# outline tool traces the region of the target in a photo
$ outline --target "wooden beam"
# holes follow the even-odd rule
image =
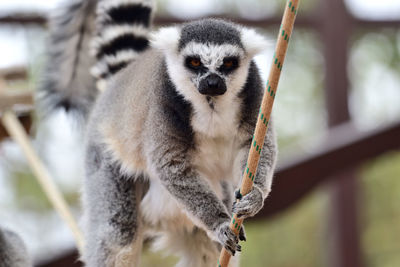
[[[29,133],[32,123],[31,113],[33,109],[33,91],[16,91],[7,89],[7,84],[1,75],[0,71],[0,117],[8,110],[14,110],[16,113],[19,121],[22,125],[25,131]],[[3,124],[0,123],[0,142],[9,136],[9,135]]]
[[[64,255],[59,255],[59,256],[52,259],[36,263],[35,266],[38,267],[79,267],[83,266],[82,262],[79,261],[79,254],[77,250],[69,250],[71,251],[67,251]]]
[[[41,14],[31,13],[15,13],[13,14],[9,14],[1,16],[0,17],[0,23],[3,24],[32,25],[36,25],[45,26],[47,23],[47,17]]]
[[[395,28],[397,29],[400,25],[400,20],[371,20],[361,19],[353,17],[352,20],[354,22],[352,22],[354,26],[365,28]]]
[[[323,182],[332,179],[343,172],[387,152],[400,149],[400,122],[398,122],[377,130],[366,132],[358,132],[353,125],[349,123],[331,129],[320,147],[310,154],[286,162],[279,166],[275,176],[271,194],[267,199],[263,210],[253,219],[264,219],[286,210]]]
[[[29,106],[32,111],[33,107],[33,101],[34,103],[33,96],[33,92],[31,91],[16,91],[10,90],[6,92],[8,93],[0,92],[0,111],[4,111],[12,108],[17,105],[24,105]]]
[[[213,17],[217,18],[230,20],[240,24],[246,25],[254,27],[265,27],[274,25],[279,26],[283,17],[269,17],[261,19],[255,20],[251,20],[243,18],[224,15],[218,15]],[[178,24],[187,22],[193,19],[182,19],[165,16],[157,16],[155,19],[155,25],[159,25]],[[296,20],[296,26],[305,27],[311,27],[316,24],[317,17],[312,15],[313,16],[299,16]]]
[[[29,133],[32,126],[32,120],[31,113],[29,112],[23,112],[25,113],[20,113],[18,114],[18,118],[20,122],[23,126],[24,130]],[[0,142],[4,141],[5,139],[9,137],[9,135],[3,124],[0,123]]]
[[[28,72],[25,66],[12,66],[14,67],[2,68],[0,70],[0,78],[6,80],[26,80],[28,77]]]
[[[47,26],[47,20],[46,16],[38,14],[30,13],[26,14],[22,13],[13,14],[4,16],[0,16],[0,24],[13,24],[32,25],[36,25]],[[225,15],[218,15],[213,17],[221,18],[230,20],[246,25],[251,25],[255,27],[264,27],[267,25],[279,25],[281,21],[281,17],[270,17],[258,20],[251,20],[238,17],[234,17]],[[194,19],[186,19],[176,18],[169,16],[156,16],[154,23],[156,25],[177,24],[186,22]],[[307,26],[311,27],[315,23],[313,15],[306,17],[300,17],[296,20],[296,24],[300,26]]]
[[[34,25],[46,26],[48,21],[46,16],[42,14],[28,13],[15,13],[12,14],[0,16],[0,24]],[[224,15],[216,16],[217,17],[224,18],[232,20],[245,25],[249,25],[255,27],[264,27],[270,25],[279,25],[281,18],[279,17],[269,17],[257,20],[253,20],[237,17],[233,17]],[[400,24],[400,20],[369,20],[352,17],[353,24],[357,25],[359,27],[386,27],[397,28]],[[300,16],[296,20],[296,26],[305,27],[318,27],[318,26],[323,18],[317,17],[313,14],[306,16]],[[180,23],[193,19],[183,19],[166,16],[155,16],[155,25],[160,25]]]

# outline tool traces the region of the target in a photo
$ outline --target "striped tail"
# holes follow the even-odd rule
[[[55,109],[63,108],[67,111],[71,111],[86,118],[96,97],[98,92],[95,85],[95,80],[90,74],[89,69],[94,63],[94,58],[89,55],[89,51],[90,43],[93,37],[95,20],[95,9],[97,4],[97,0],[67,0],[64,4],[55,11],[59,12],[50,19],[50,33],[47,48],[47,59],[37,96],[37,101],[39,113],[44,116],[51,114]]]
[[[115,74],[137,58],[138,55],[149,47],[149,37],[154,7],[154,0],[103,0],[99,2],[97,9],[97,16],[96,29],[97,35],[94,39],[92,45],[92,54],[96,59],[96,63],[91,70],[92,75],[97,79],[97,86],[99,90],[103,90],[106,86],[107,81]]]

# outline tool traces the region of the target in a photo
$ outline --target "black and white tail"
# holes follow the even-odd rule
[[[37,97],[37,102],[41,113],[45,116],[60,108],[73,112],[77,114],[86,116],[92,105],[97,95],[97,90],[95,86],[95,79],[91,76],[89,71],[95,60],[88,52],[93,35],[95,24],[95,9],[97,4],[97,0],[71,0],[65,2],[50,19],[50,33],[47,48],[47,59]]]
[[[45,116],[60,107],[86,118],[97,96],[96,80],[99,89],[104,88],[106,81],[135,58],[149,46],[148,34],[150,30],[154,5],[154,0],[65,0],[65,4],[60,8],[60,12],[50,19],[50,36],[48,46],[48,57],[38,95],[37,100],[41,113]]]
[[[97,9],[96,35],[92,45],[92,54],[96,59],[96,63],[92,69],[92,73],[98,81],[97,85],[100,90],[104,89],[108,79],[135,59],[138,55],[149,47],[149,35],[154,7],[154,0],[103,0],[99,2]]]

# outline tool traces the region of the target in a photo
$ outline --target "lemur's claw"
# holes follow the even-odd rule
[[[237,189],[235,192],[235,197],[237,200],[241,200],[243,196],[242,195],[240,191],[240,189]]]
[[[242,224],[239,232],[239,240],[242,241],[246,241],[246,237],[244,227]]]

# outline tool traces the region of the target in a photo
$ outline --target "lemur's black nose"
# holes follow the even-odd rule
[[[202,94],[211,96],[215,96],[224,94],[227,90],[225,82],[219,75],[215,74],[211,74],[206,77],[200,82],[199,91]]]
[[[207,84],[210,89],[215,89],[221,86],[221,81],[222,79],[218,76],[214,74],[209,75],[206,79],[207,83]]]

